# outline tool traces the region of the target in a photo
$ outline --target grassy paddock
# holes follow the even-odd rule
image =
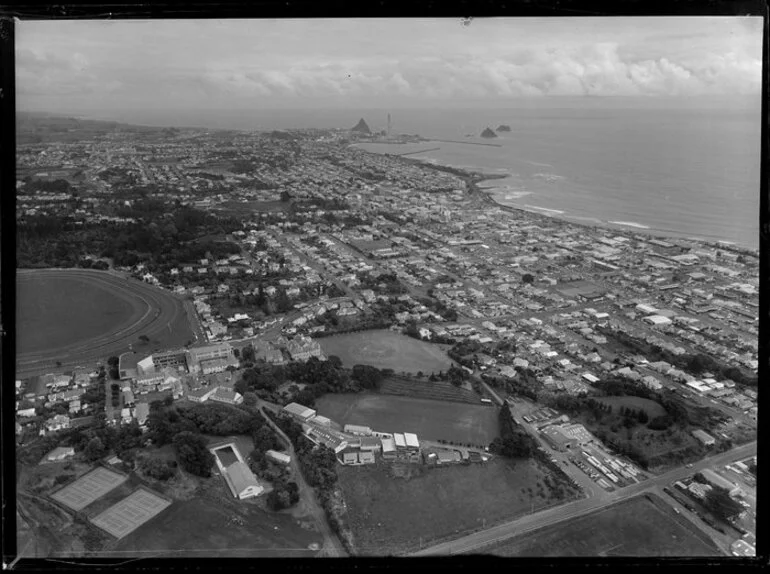
[[[461,465],[442,467],[416,466],[408,479],[394,478],[388,464],[379,462],[375,465],[358,467],[344,467],[337,469],[348,510],[346,520],[353,532],[357,555],[391,555],[419,549],[420,545],[454,537],[526,514],[557,502],[544,482],[546,472],[534,461],[511,462],[503,459],[495,459],[485,464]]]
[[[655,557],[670,556],[717,556],[721,554],[711,540],[686,519],[676,514],[659,497],[652,495],[642,495],[575,519],[569,520],[531,532],[494,547],[484,549],[485,553],[503,556],[548,557],[567,556],[641,556]]]
[[[303,529],[289,514],[265,512],[249,501],[217,500],[197,497],[187,501],[178,501],[141,528],[126,536],[104,556],[235,557],[312,557],[317,553],[308,549],[312,543],[322,544],[322,537],[317,533]]]

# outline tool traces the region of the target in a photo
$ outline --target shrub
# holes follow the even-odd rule
[[[181,467],[186,471],[201,477],[209,477],[211,474],[211,469],[215,462],[214,456],[207,448],[206,441],[203,436],[187,431],[183,431],[174,437],[173,444]]]
[[[167,480],[174,476],[176,463],[172,461],[174,465],[172,468],[171,464],[161,459],[153,457],[149,457],[141,459],[140,467],[143,473],[152,478],[163,481]]]

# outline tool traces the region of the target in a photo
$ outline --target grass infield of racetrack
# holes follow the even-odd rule
[[[129,351],[129,344],[136,350],[151,353],[154,349],[169,346],[180,346],[194,339],[182,300],[170,293],[132,279],[127,279],[104,272],[81,270],[21,270],[17,276],[17,369],[20,374],[53,369],[57,360],[67,364],[84,363]],[[149,343],[141,343],[139,335],[145,335],[150,339]]]
[[[98,281],[90,281],[82,275],[27,273],[18,275],[17,286],[18,332],[17,341],[17,353],[22,355],[36,353],[85,341],[105,334],[123,325],[127,326],[140,319],[147,306],[140,300],[133,301]]]

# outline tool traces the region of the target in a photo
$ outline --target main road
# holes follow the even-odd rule
[[[616,503],[684,478],[706,468],[718,466],[755,455],[757,449],[756,440],[723,453],[706,458],[689,467],[681,467],[639,483],[618,490],[600,498],[588,498],[525,516],[519,519],[421,550],[412,554],[414,556],[447,555],[479,552],[482,548],[505,541],[515,536],[588,514],[611,504]]]

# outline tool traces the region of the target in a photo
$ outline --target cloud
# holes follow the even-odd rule
[[[395,100],[428,105],[430,101],[475,98],[500,100],[528,96],[569,96],[660,95],[675,96],[759,94],[761,78],[761,29],[754,23],[729,21],[724,33],[716,21],[655,21],[639,32],[641,21],[609,26],[603,21],[586,22],[582,20],[534,23],[486,21],[463,27],[436,22],[332,24],[280,22],[255,35],[254,25],[224,23],[220,26],[123,26],[94,27],[92,34],[57,36],[55,29],[29,29],[21,35],[17,50],[17,86],[21,94],[33,95],[113,98],[121,104],[168,106],[223,105],[255,99],[278,105],[305,105],[315,98],[378,104]],[[296,43],[295,27],[307,41]],[[535,33],[547,27],[553,35]]]

